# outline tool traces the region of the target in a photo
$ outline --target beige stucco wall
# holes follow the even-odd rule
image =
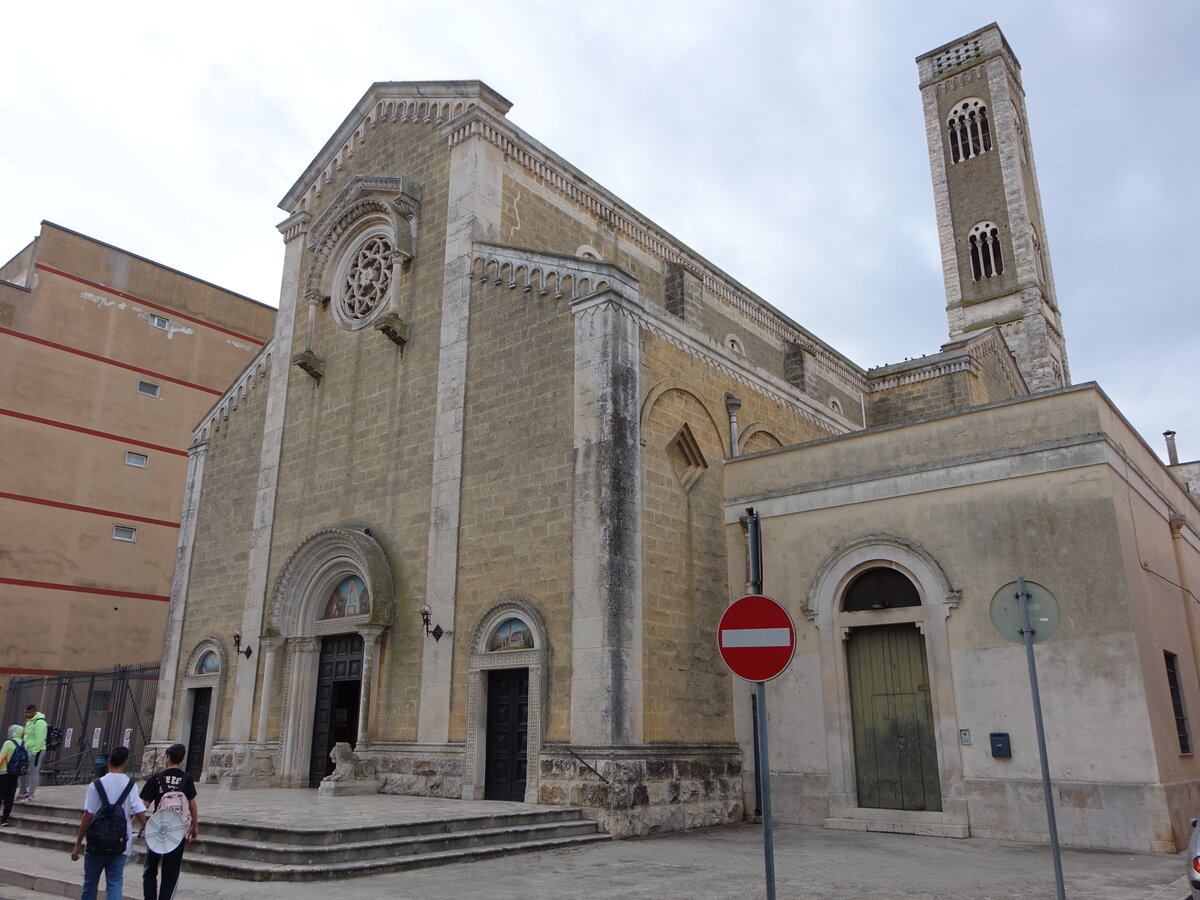
[[[1050,640],[1036,648],[1060,836],[1065,844],[1168,850],[1184,841],[1183,807],[1198,774],[1193,756],[1179,754],[1160,650],[1175,651],[1186,674],[1185,697],[1198,689],[1187,616],[1179,582],[1167,510],[1173,508],[1188,520],[1178,545],[1187,571],[1195,567],[1197,510],[1093,385],[998,406],[911,426],[880,430],[737,461],[726,467],[727,537],[731,558],[745,557],[734,515],[752,503],[764,515],[765,591],[785,603],[798,624],[797,657],[790,670],[772,685],[772,762],[782,783],[779,813],[806,822],[830,817],[831,727],[844,713],[822,688],[839,662],[822,649],[820,603],[836,604],[844,584],[822,584],[821,573],[842,547],[871,536],[890,536],[919,548],[943,570],[952,599],[946,606],[946,659],[940,664],[928,626],[923,627],[930,653],[935,715],[943,735],[970,729],[971,745],[940,739],[944,800],[963,798],[971,834],[1044,840],[1046,828],[1039,787],[1039,766],[1024,652],[998,635],[988,616],[992,596],[1000,586],[1022,575],[1051,589],[1063,607],[1062,625]],[[1012,734],[1013,759],[992,759],[986,736],[994,731]],[[929,608],[945,601],[941,584],[919,584]],[[839,628],[876,621],[864,613],[842,615]],[[742,590],[731,573],[730,595]]]
[[[160,658],[192,426],[254,355],[271,328],[275,311],[248,299],[60,227],[44,222],[38,238],[5,270],[24,282],[25,291],[5,285],[1,307],[0,406],[7,411],[0,429],[0,491],[13,496],[0,499],[0,547],[4,547],[4,575],[25,584],[0,584],[8,616],[0,646],[5,672],[92,668],[152,661]],[[114,523],[137,527],[136,543],[112,540]],[[145,469],[125,465],[126,450],[148,456]],[[160,385],[158,398],[137,393],[142,379]],[[150,313],[168,317],[168,331],[148,325]]]

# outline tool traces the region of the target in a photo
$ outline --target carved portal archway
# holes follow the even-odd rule
[[[263,637],[264,673],[258,740],[265,743],[271,686],[279,652],[283,651],[283,662],[278,782],[289,787],[307,785],[313,729],[314,707],[322,638],[327,635],[358,633],[363,639],[362,683],[359,701],[357,752],[369,748],[371,702],[375,692],[376,664],[383,635],[395,622],[395,575],[381,545],[366,530],[332,527],[314,532],[298,545],[282,569],[269,602],[267,635]],[[335,599],[343,595],[354,599],[339,606]]]

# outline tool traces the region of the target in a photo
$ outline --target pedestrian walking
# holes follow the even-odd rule
[[[140,797],[133,789],[133,780],[123,773],[129,757],[128,747],[120,746],[113,749],[108,757],[108,773],[92,782],[87,791],[83,813],[71,855],[72,860],[78,861],[86,836],[88,849],[84,855],[84,877],[80,900],[96,900],[101,872],[105,875],[106,900],[121,900],[125,865],[132,852],[133,822],[145,826],[146,809]]]
[[[24,730],[22,726],[14,724],[8,730],[7,739],[0,748],[0,827],[8,826],[12,807],[17,789],[19,775],[8,772],[10,760],[12,762],[19,747],[23,746],[23,734]]]
[[[18,801],[23,802],[32,802],[39,780],[39,768],[43,753],[46,749],[48,725],[44,716],[32,702],[26,707],[25,714],[24,739],[26,749],[29,755],[29,764],[27,773],[19,778]]]
[[[166,749],[167,768],[150,776],[141,789],[140,796],[147,807],[153,806],[154,812],[166,808],[175,809],[184,821],[185,837],[174,850],[162,855],[147,848],[143,874],[143,900],[172,900],[176,890],[186,844],[198,838],[198,810],[196,802],[196,789],[193,778],[180,767],[186,755],[186,746],[177,742]],[[161,863],[161,884],[158,878]]]

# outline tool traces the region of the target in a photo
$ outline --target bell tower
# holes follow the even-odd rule
[[[998,324],[1030,390],[1037,393],[1070,383],[1061,318],[1056,299],[1020,74],[1020,65],[995,22],[917,58],[924,111],[946,294],[950,341],[959,340]]]

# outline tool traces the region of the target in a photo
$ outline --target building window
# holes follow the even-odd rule
[[[160,315],[152,313],[148,315],[148,324],[153,327],[163,330],[169,330],[169,318]]]
[[[916,606],[920,605],[920,596],[914,584],[905,575],[893,568],[878,566],[867,570],[856,576],[847,587],[843,601],[843,611],[854,612]]]
[[[124,525],[114,525],[113,530],[113,540],[129,542],[136,542],[137,536],[137,531],[136,527]]]
[[[151,397],[158,397],[160,393],[160,388],[158,384],[140,380],[137,386],[137,392],[143,395]]]
[[[975,281],[1003,274],[1003,259],[997,226],[990,222],[981,222],[973,227],[968,237],[973,277]]]
[[[947,119],[947,125],[952,163],[957,163],[980,155],[992,149],[992,143],[986,105],[978,98],[967,98],[952,109]]]
[[[1168,684],[1181,754],[1188,754],[1192,753],[1186,715],[1179,678],[1176,654],[1164,650],[1164,655]]]
[[[125,459],[125,465],[140,468],[146,468],[148,465],[148,455],[126,450]]]

